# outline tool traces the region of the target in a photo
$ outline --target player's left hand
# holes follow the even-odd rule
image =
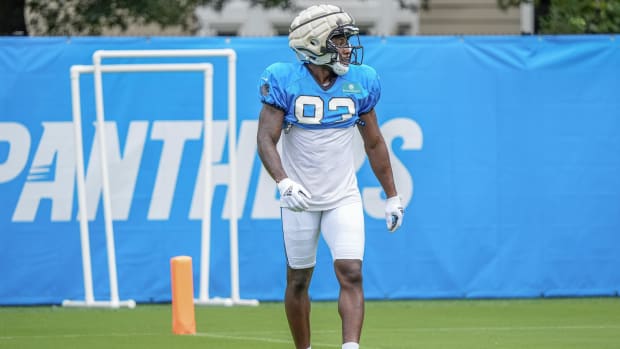
[[[385,213],[387,228],[390,232],[394,232],[401,226],[404,212],[400,197],[398,195],[388,198],[386,202]]]

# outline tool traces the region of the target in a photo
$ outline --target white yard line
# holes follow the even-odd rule
[[[286,340],[264,337],[249,336],[239,335],[221,334],[213,333],[197,333],[196,336],[201,336],[215,338],[228,339],[242,341],[261,342],[272,343],[285,344],[289,345],[292,344],[292,340]],[[318,346],[332,348],[341,348],[341,345],[337,345],[322,343],[314,342],[311,344]]]
[[[34,335],[6,336],[0,335],[0,340],[10,340],[27,338],[30,339],[38,339],[61,338],[73,338],[96,337],[123,337],[146,336],[161,336],[168,335],[168,333],[101,333],[99,334],[68,334],[46,335]]]
[[[380,329],[366,328],[363,332],[378,333],[444,332],[481,332],[504,331],[531,331],[554,330],[565,330],[620,329],[620,325],[561,325],[557,326],[493,326],[471,327],[437,327],[415,328],[398,328]],[[291,344],[291,340],[287,340],[275,338],[274,335],[278,335],[289,334],[285,331],[253,331],[249,332],[221,333],[200,332],[193,336],[235,340],[239,341],[258,342],[281,344]],[[0,335],[0,341],[8,341],[24,339],[76,338],[95,337],[122,337],[151,336],[167,336],[171,333],[157,332],[151,333],[111,333],[89,334],[69,334],[47,335],[24,335],[20,336],[10,335]],[[333,344],[313,342],[314,345],[329,348],[339,348],[342,346]],[[313,331],[314,334],[325,333],[334,333],[339,331],[333,330]],[[383,349],[379,347],[371,347],[365,346],[366,349]]]
[[[620,325],[559,325],[557,326],[499,326],[477,327],[436,327],[414,328],[396,328],[376,329],[368,328],[364,329],[364,332],[384,332],[388,333],[401,332],[473,332],[496,331],[530,331],[553,330],[575,330],[606,329],[620,329]]]

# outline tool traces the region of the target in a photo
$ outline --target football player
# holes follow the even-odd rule
[[[403,206],[396,190],[387,147],[379,129],[375,108],[381,93],[379,78],[374,68],[362,64],[363,50],[353,18],[339,7],[331,5],[314,5],[300,12],[292,21],[289,34],[289,45],[300,60],[296,63],[275,63],[266,68],[259,81],[259,96],[262,103],[257,134],[258,151],[263,165],[276,182],[280,193],[281,214],[287,265],[287,284],[285,294],[285,310],[296,349],[310,349],[310,302],[308,290],[315,265],[319,233],[323,237],[330,249],[336,276],[340,286],[338,309],[342,322],[342,349],[358,349],[364,316],[364,298],[362,284],[362,262],[364,254],[364,213],[354,165],[354,132],[360,132],[370,164],[387,197],[385,211],[387,228],[391,233],[401,226],[403,218]],[[276,150],[278,141],[282,142],[281,154]]]

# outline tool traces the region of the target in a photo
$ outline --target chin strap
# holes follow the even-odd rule
[[[340,76],[345,74],[348,72],[349,68],[349,66],[348,65],[344,65],[339,62],[333,62],[335,63],[328,64],[334,72],[335,73]]]
[[[349,69],[349,65],[345,65],[340,62],[336,52],[336,59],[333,58],[333,55],[327,54],[312,58],[306,54],[301,52],[294,49],[298,59],[303,62],[308,62],[317,65],[325,65],[331,68],[334,72],[336,74],[340,76],[346,74]],[[327,62],[332,61],[329,63]]]

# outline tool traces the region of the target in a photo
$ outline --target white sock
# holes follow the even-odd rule
[[[342,345],[342,349],[359,349],[359,344],[354,342],[347,342]]]

